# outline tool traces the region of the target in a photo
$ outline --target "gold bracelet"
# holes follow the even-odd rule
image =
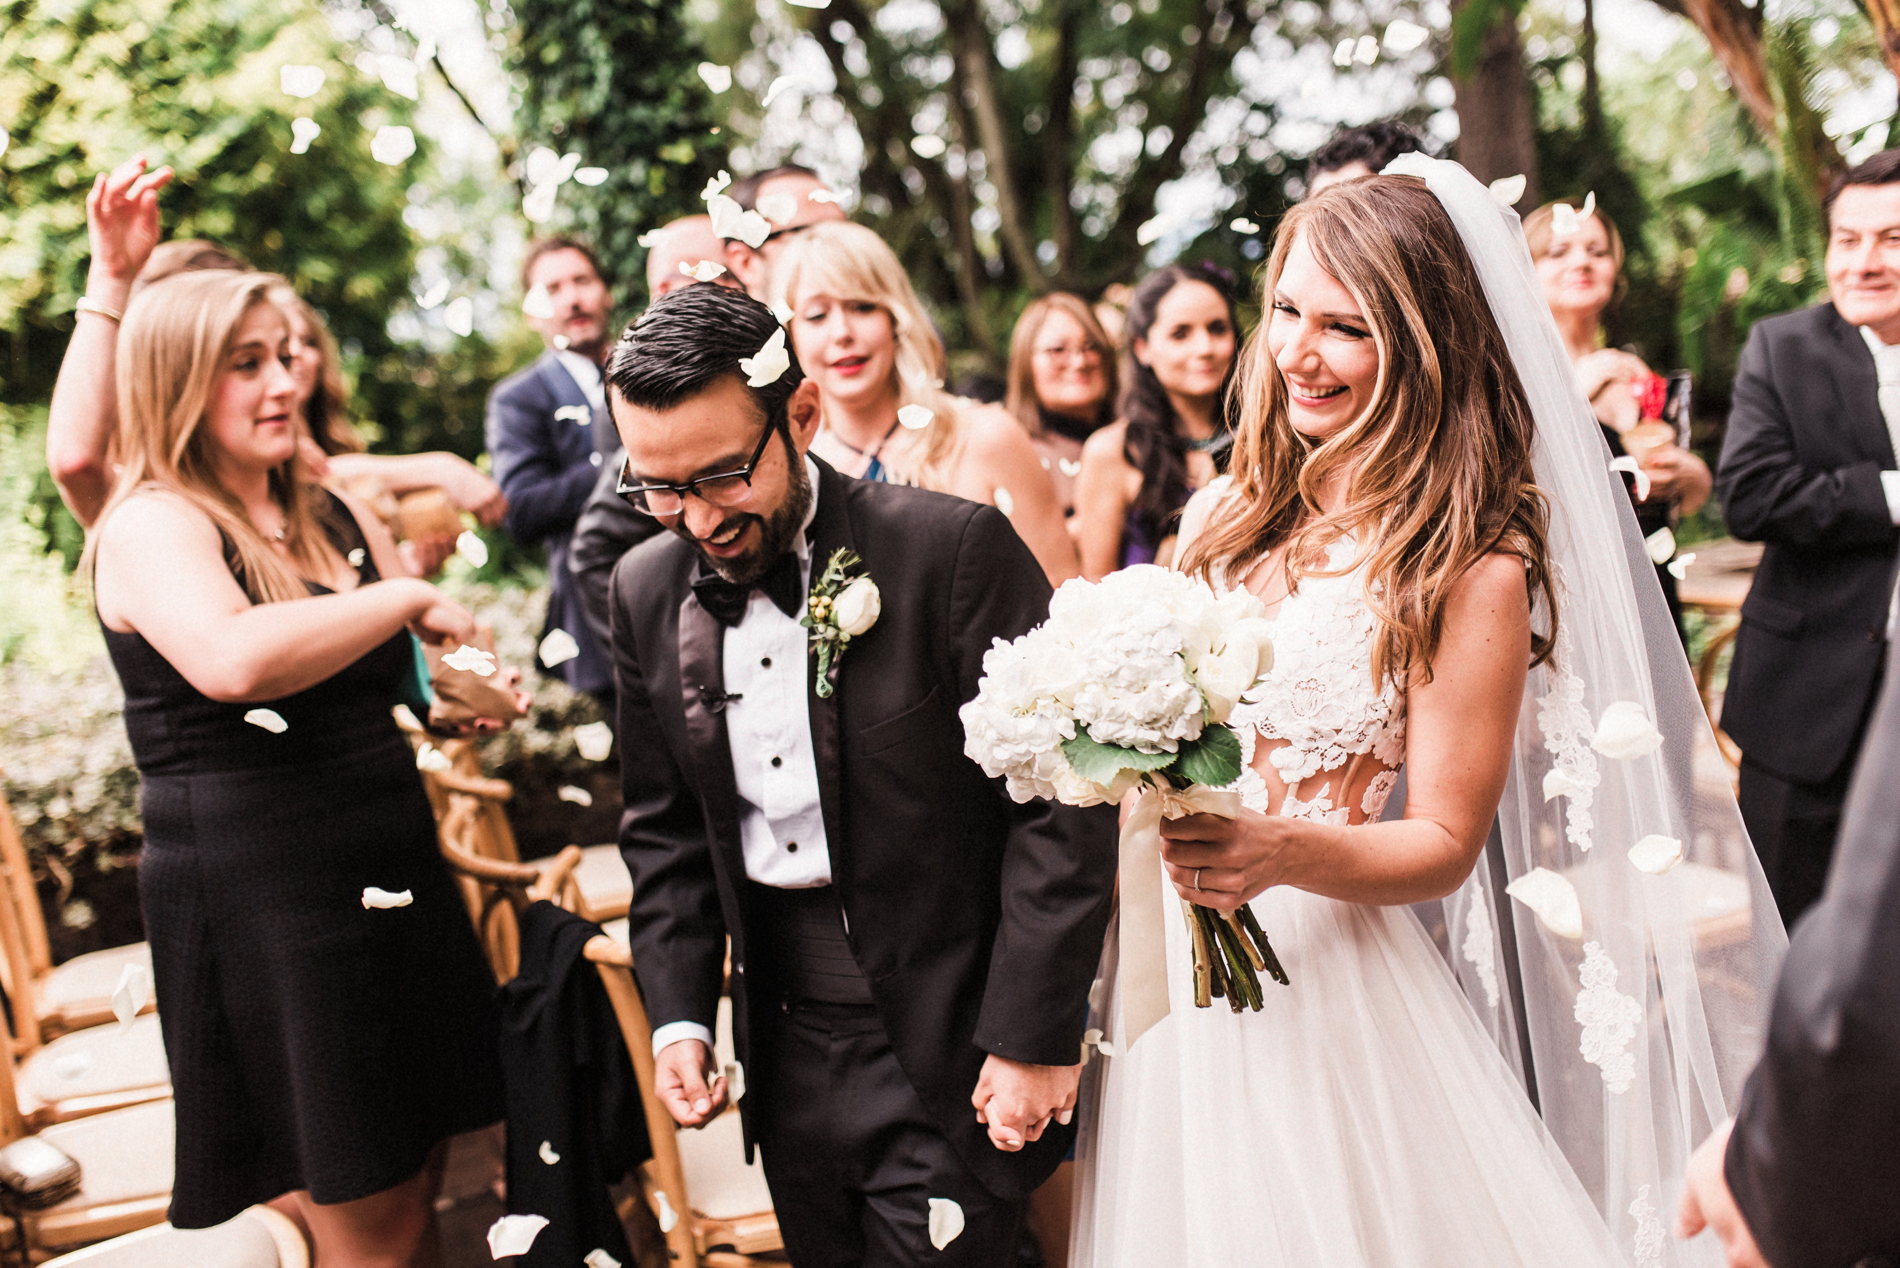
[[[88,296],[82,296],[76,301],[75,311],[93,313],[109,319],[115,322],[121,322],[124,316],[121,312],[96,301]]]

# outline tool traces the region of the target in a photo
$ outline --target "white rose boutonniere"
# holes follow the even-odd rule
[[[881,595],[875,583],[868,575],[846,575],[862,562],[855,553],[843,547],[834,552],[821,575],[812,582],[806,613],[800,623],[810,630],[809,644],[817,658],[817,694],[828,699],[834,692],[839,659],[851,640],[871,630],[881,614]]]

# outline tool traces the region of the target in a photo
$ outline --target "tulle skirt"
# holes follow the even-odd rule
[[[1193,1007],[1187,932],[1169,898],[1170,1015],[1128,1047],[1112,979],[1099,1000],[1114,1054],[1089,1064],[1084,1109],[1074,1264],[1086,1268],[1172,1264],[1285,1266],[1289,1268],[1560,1268],[1625,1264],[1605,1224],[1462,995],[1443,960],[1409,909],[1357,906],[1277,887],[1252,904],[1292,979],[1288,988],[1263,978],[1265,1008],[1236,1016],[1220,999],[1208,1010]],[[1659,1225],[1630,1232],[1655,1237]]]

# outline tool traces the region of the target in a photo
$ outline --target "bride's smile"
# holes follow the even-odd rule
[[[1300,433],[1316,440],[1326,440],[1362,414],[1374,399],[1380,357],[1359,303],[1338,280],[1325,270],[1302,237],[1291,246],[1275,291],[1267,334],[1268,347],[1288,390],[1290,422]]]

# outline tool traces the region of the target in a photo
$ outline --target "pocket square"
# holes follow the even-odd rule
[[[579,425],[586,425],[592,422],[592,410],[586,406],[574,405],[559,407],[554,414],[555,421],[571,420]]]

